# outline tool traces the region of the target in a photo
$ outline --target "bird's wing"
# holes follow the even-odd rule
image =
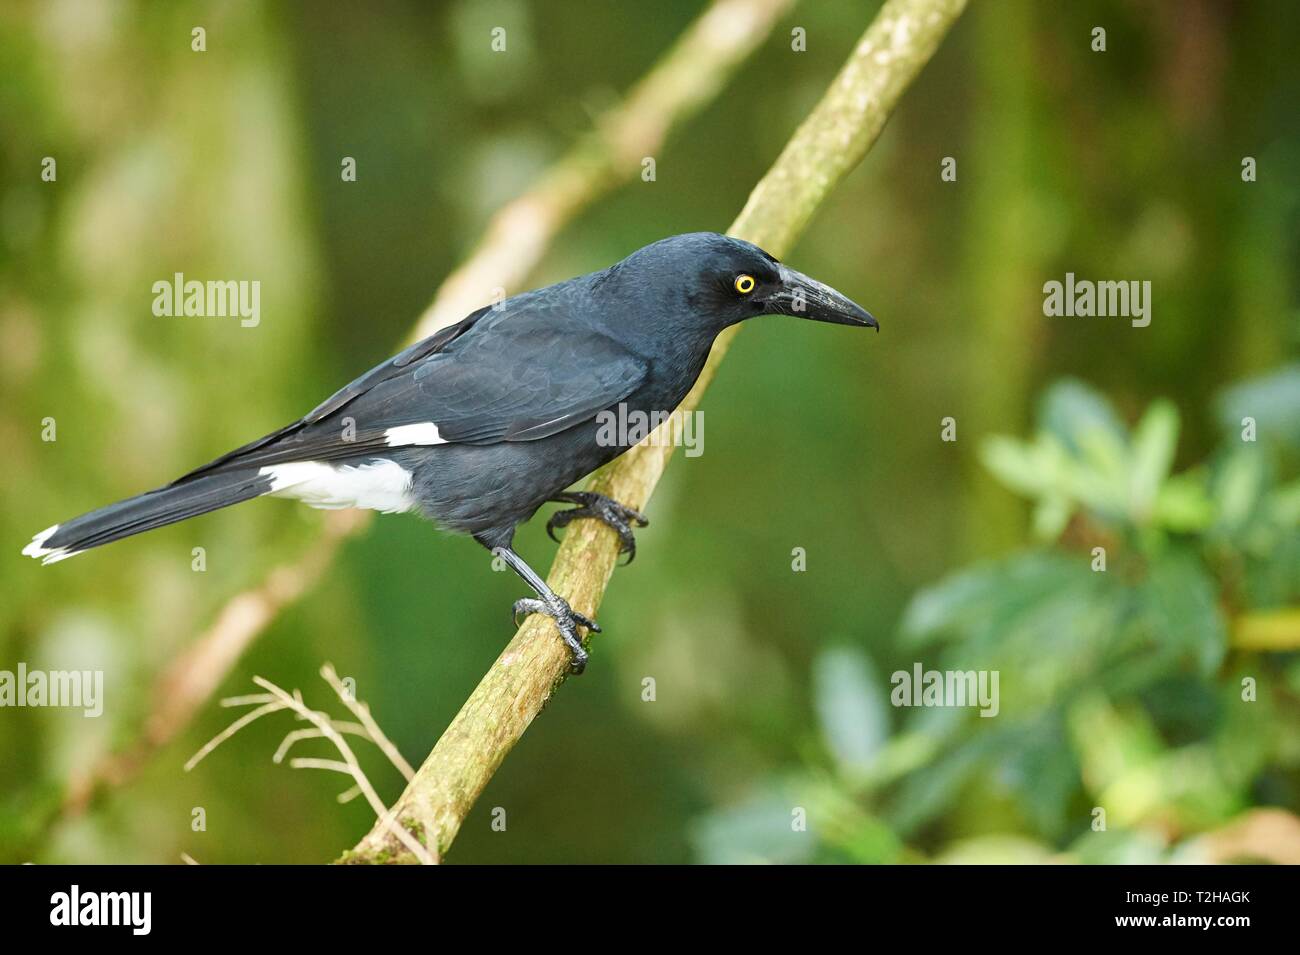
[[[647,364],[613,339],[566,322],[548,324],[543,314],[529,313],[488,322],[478,335],[456,325],[416,345],[355,380],[297,422],[226,455],[181,479],[206,472],[296,461],[340,459],[406,446],[452,443],[479,444],[542,439],[585,421],[629,396],[646,378]],[[438,343],[433,339],[461,328]],[[482,318],[477,312],[461,324]]]
[[[199,475],[243,464],[257,453],[325,418],[384,380],[403,374],[411,365],[441,351],[476,325],[478,321],[492,310],[489,306],[474,311],[459,322],[444,328],[410,346],[340,389],[302,418],[275,431],[227,453],[183,475],[172,483],[178,483]]]

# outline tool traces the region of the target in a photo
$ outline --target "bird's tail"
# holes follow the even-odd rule
[[[23,555],[40,559],[46,564],[58,561],[92,548],[257,497],[271,490],[271,480],[254,469],[241,469],[198,476],[106,506],[49,528],[37,534],[23,550]]]

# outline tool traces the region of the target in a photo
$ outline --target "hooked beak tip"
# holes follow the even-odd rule
[[[828,323],[874,328],[879,332],[879,323],[869,312],[837,291],[803,274],[782,265],[782,279],[790,301],[784,301],[781,311],[795,316]]]

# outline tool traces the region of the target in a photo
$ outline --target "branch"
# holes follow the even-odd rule
[[[433,301],[413,328],[411,340],[422,338],[490,301],[496,288],[517,288],[538,264],[555,234],[578,214],[638,172],[641,158],[660,150],[669,131],[709,102],[795,0],[717,0],[616,106],[595,119],[594,128],[522,195],[498,211],[467,261],[441,284]],[[211,626],[167,668],[157,687],[155,704],[139,739],[129,749],[108,753],[70,781],[60,814],[64,817],[80,814],[104,788],[122,785],[134,777],[156,752],[186,728],[247,649],[282,611],[319,582],[346,540],[369,525],[370,513],[340,510],[325,518],[325,534],[305,555],[275,568],[264,581],[228,600]]]
[[[888,0],[817,107],[796,132],[772,168],[758,184],[729,232],[784,256],[833,187],[859,162],[874,142],[907,87],[930,58],[965,5],[965,0]],[[435,857],[442,859],[483,788],[568,673],[569,655],[548,619],[533,615],[519,631],[458,713],[393,809],[402,827],[419,836]],[[619,538],[598,522],[583,520],[572,524],[553,565],[547,583],[582,613],[594,617],[616,562]],[[642,510],[673,452],[671,442],[649,442],[629,451],[595,476],[591,489]],[[387,827],[377,825],[341,862],[360,863],[413,861]],[[680,408],[687,412],[695,409],[739,328],[735,326],[719,337],[702,374]]]
[[[537,265],[557,231],[583,209],[638,172],[642,158],[661,149],[670,126],[693,115],[714,98],[737,67],[769,33],[776,19],[793,5],[794,0],[719,0],[687,30],[668,54],[629,93],[623,104],[597,119],[594,130],[524,194],[498,211],[468,262],[445,279],[434,300],[418,322],[412,340],[418,340],[492,302],[495,289],[517,287]]]

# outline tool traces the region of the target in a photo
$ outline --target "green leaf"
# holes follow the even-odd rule
[[[1124,442],[1126,430],[1107,399],[1099,392],[1078,380],[1066,378],[1050,386],[1042,399],[1039,410],[1039,426],[1052,434],[1073,453],[1082,451],[1082,439],[1085,434],[1099,431],[1107,434],[1118,443]]]
[[[1269,518],[1280,526],[1288,528],[1300,527],[1300,481],[1295,481],[1275,489],[1269,496],[1268,503]]]
[[[1152,404],[1139,422],[1134,431],[1131,447],[1131,467],[1129,485],[1129,497],[1130,513],[1137,524],[1145,524],[1150,518],[1161,486],[1169,474],[1173,463],[1179,429],[1179,416],[1176,408],[1171,402],[1161,400]]]
[[[1067,526],[1076,508],[1069,498],[1062,496],[1052,495],[1043,498],[1035,510],[1033,518],[1033,529],[1035,537],[1043,541],[1053,541],[1059,538]]]
[[[1002,774],[1008,789],[1019,794],[1019,802],[1039,833],[1053,837],[1061,835],[1071,827],[1073,813],[1069,803],[1081,784],[1077,757],[1071,746],[1063,716],[1059,709],[1052,708],[1040,718],[1026,724],[1019,739],[1005,758]]]
[[[901,623],[903,634],[914,642],[919,642],[945,632],[957,630],[970,615],[982,612],[1000,582],[1001,566],[994,564],[980,566],[951,575],[914,595],[904,612]]]
[[[1149,618],[1153,628],[1153,635],[1162,649],[1183,650],[1190,653],[1199,666],[1201,673],[1208,676],[1219,666],[1227,649],[1227,628],[1219,605],[1213,580],[1199,562],[1187,555],[1174,552],[1159,559],[1152,565],[1146,591],[1149,603]]]
[[[1167,530],[1182,533],[1201,531],[1211,526],[1215,519],[1216,510],[1206,488],[1203,475],[1199,471],[1172,476],[1162,485],[1156,499],[1152,514],[1154,523]]]
[[[1124,776],[1151,764],[1164,751],[1159,735],[1146,712],[1138,707],[1118,707],[1101,691],[1091,691],[1081,696],[1067,710],[1067,724],[1090,794],[1095,796]]]
[[[1077,496],[1090,511],[1111,520],[1122,520],[1129,516],[1131,457],[1125,441],[1108,430],[1096,428],[1081,433],[1078,438],[1081,455],[1072,472]]]
[[[1300,363],[1293,363],[1276,372],[1247,381],[1224,391],[1216,401],[1217,416],[1229,440],[1240,442],[1243,418],[1249,417],[1255,419],[1259,441],[1279,441],[1293,447],[1300,446]]]
[[[856,648],[838,647],[826,649],[818,655],[813,666],[813,683],[814,701],[824,740],[840,768],[853,775],[861,775],[871,766],[888,736],[889,710],[883,686],[866,655]]]
[[[979,772],[997,746],[992,733],[972,738],[946,753],[934,762],[906,778],[890,800],[885,819],[892,829],[905,837],[940,813],[957,799],[966,783]]]
[[[1062,474],[1068,463],[1059,445],[1053,441],[1024,442],[1014,438],[999,435],[989,437],[982,442],[979,451],[982,462],[989,471],[1010,489],[1031,497],[1039,497],[1063,489]]]
[[[811,861],[818,844],[813,825],[815,818],[809,818],[809,831],[795,831],[792,826],[792,804],[780,791],[769,791],[755,796],[737,805],[712,811],[691,823],[690,838],[700,862],[707,864],[799,863]]]
[[[1024,836],[1011,833],[1002,833],[979,836],[957,841],[945,848],[933,861],[939,864],[958,865],[1032,865],[1049,863],[1054,853],[1050,847]]]
[[[1048,551],[1029,551],[995,562],[980,565],[952,575],[917,593],[904,612],[901,624],[902,634],[913,644],[921,644],[942,635],[954,635],[970,638],[985,634],[1004,634],[1016,617],[1035,605],[1059,593],[1088,574],[1086,563]]]
[[[1217,524],[1219,528],[1229,533],[1240,529],[1249,521],[1260,499],[1265,483],[1265,462],[1257,447],[1240,446],[1229,452],[1215,472],[1212,483],[1213,500],[1217,506],[1218,514]]]
[[[1071,844],[1069,851],[1080,864],[1103,865],[1153,865],[1165,862],[1165,840],[1159,833],[1145,830],[1130,831],[1118,828],[1112,828],[1106,831],[1088,831]]]

